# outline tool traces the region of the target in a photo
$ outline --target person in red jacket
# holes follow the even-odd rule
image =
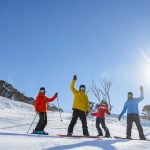
[[[100,123],[105,132],[105,137],[110,137],[110,133],[108,129],[105,124],[105,114],[109,114],[110,116],[110,113],[108,109],[108,105],[106,100],[102,100],[102,101],[98,109],[97,113],[92,113],[92,116],[96,116],[96,127],[98,132],[98,136],[103,136],[103,133],[100,127]]]
[[[49,134],[45,132],[44,129],[47,124],[47,103],[50,102],[54,101],[57,97],[58,93],[54,93],[56,94],[51,98],[47,98],[45,95],[46,91],[44,87],[41,87],[39,91],[38,96],[36,98],[36,102],[35,100],[34,106],[36,113],[39,114],[39,120],[34,131],[33,132],[33,133],[38,134]]]

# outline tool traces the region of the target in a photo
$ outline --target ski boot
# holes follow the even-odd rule
[[[105,137],[110,138],[110,133],[108,129],[109,128],[106,128],[105,133]]]
[[[34,134],[37,134],[44,135],[44,132],[40,130],[36,131],[31,132]]]
[[[140,137],[140,140],[146,140],[146,139],[145,135],[144,137]]]
[[[85,136],[90,136],[89,133],[85,133],[87,134],[82,134]]]
[[[43,135],[48,135],[48,133],[43,130]]]
[[[131,139],[131,136],[126,136],[126,139]]]
[[[72,136],[72,133],[69,133],[68,131],[67,136]]]

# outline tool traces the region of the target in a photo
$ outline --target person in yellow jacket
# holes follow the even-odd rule
[[[78,118],[80,118],[80,119],[82,123],[83,135],[85,136],[89,136],[89,132],[88,131],[86,115],[90,110],[88,97],[85,92],[86,90],[86,89],[85,85],[80,85],[79,90],[76,90],[74,86],[77,79],[77,76],[75,75],[74,74],[72,82],[70,86],[70,88],[73,94],[74,94],[74,98],[73,107],[72,106],[73,112],[72,119],[68,128],[68,134],[66,135],[71,136],[72,136],[73,132],[73,129],[76,123]]]

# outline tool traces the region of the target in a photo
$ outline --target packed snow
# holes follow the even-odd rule
[[[106,123],[110,131],[112,138],[95,139],[89,138],[81,138],[63,137],[59,137],[55,134],[67,134],[67,128],[70,122],[72,113],[62,113],[63,122],[60,118],[59,112],[48,112],[48,124],[44,130],[50,134],[47,136],[39,135],[27,134],[29,127],[35,116],[35,112],[33,106],[25,103],[18,102],[1,97],[0,98],[0,150],[81,150],[79,149],[86,150],[144,150],[150,150],[150,141],[134,140],[116,139],[112,137],[117,136],[125,137],[126,129],[126,121],[124,117],[120,122],[114,114],[106,118]],[[97,135],[97,131],[95,127],[95,118],[89,117],[88,120],[88,127],[90,135]],[[150,139],[150,121],[142,121],[143,128],[145,133],[146,137]],[[74,135],[82,135],[82,125],[79,119],[74,129]],[[132,132],[132,138],[138,138],[138,133],[136,128],[134,125]],[[31,128],[30,134],[36,125],[38,120],[38,116],[37,116]]]

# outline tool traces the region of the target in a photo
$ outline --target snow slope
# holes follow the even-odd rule
[[[146,141],[133,141],[110,138],[112,139],[100,139],[78,138],[67,138],[69,137],[64,138],[56,136],[57,132],[58,133],[66,134],[69,123],[71,118],[71,114],[67,113],[62,113],[63,120],[61,123],[58,112],[48,112],[48,123],[45,131],[49,132],[50,136],[34,135],[30,134],[26,134],[30,125],[30,124],[35,116],[34,108],[31,105],[19,102],[14,101],[1,97],[0,98],[0,150],[71,150],[102,150],[150,150],[150,142]],[[126,121],[124,120],[119,121],[115,116],[110,116],[112,117],[107,117],[107,125],[110,130],[112,138],[114,135],[119,136],[125,136],[126,128]],[[89,131],[91,135],[98,135],[95,127],[95,121],[92,121],[92,119],[88,118],[88,125]],[[144,132],[147,138],[150,138],[150,122],[144,122],[143,124]],[[78,121],[74,129],[74,135],[82,135],[82,127],[80,121]],[[135,126],[132,133],[133,137],[138,138],[138,134]],[[39,118],[37,117],[30,131],[34,128]]]

